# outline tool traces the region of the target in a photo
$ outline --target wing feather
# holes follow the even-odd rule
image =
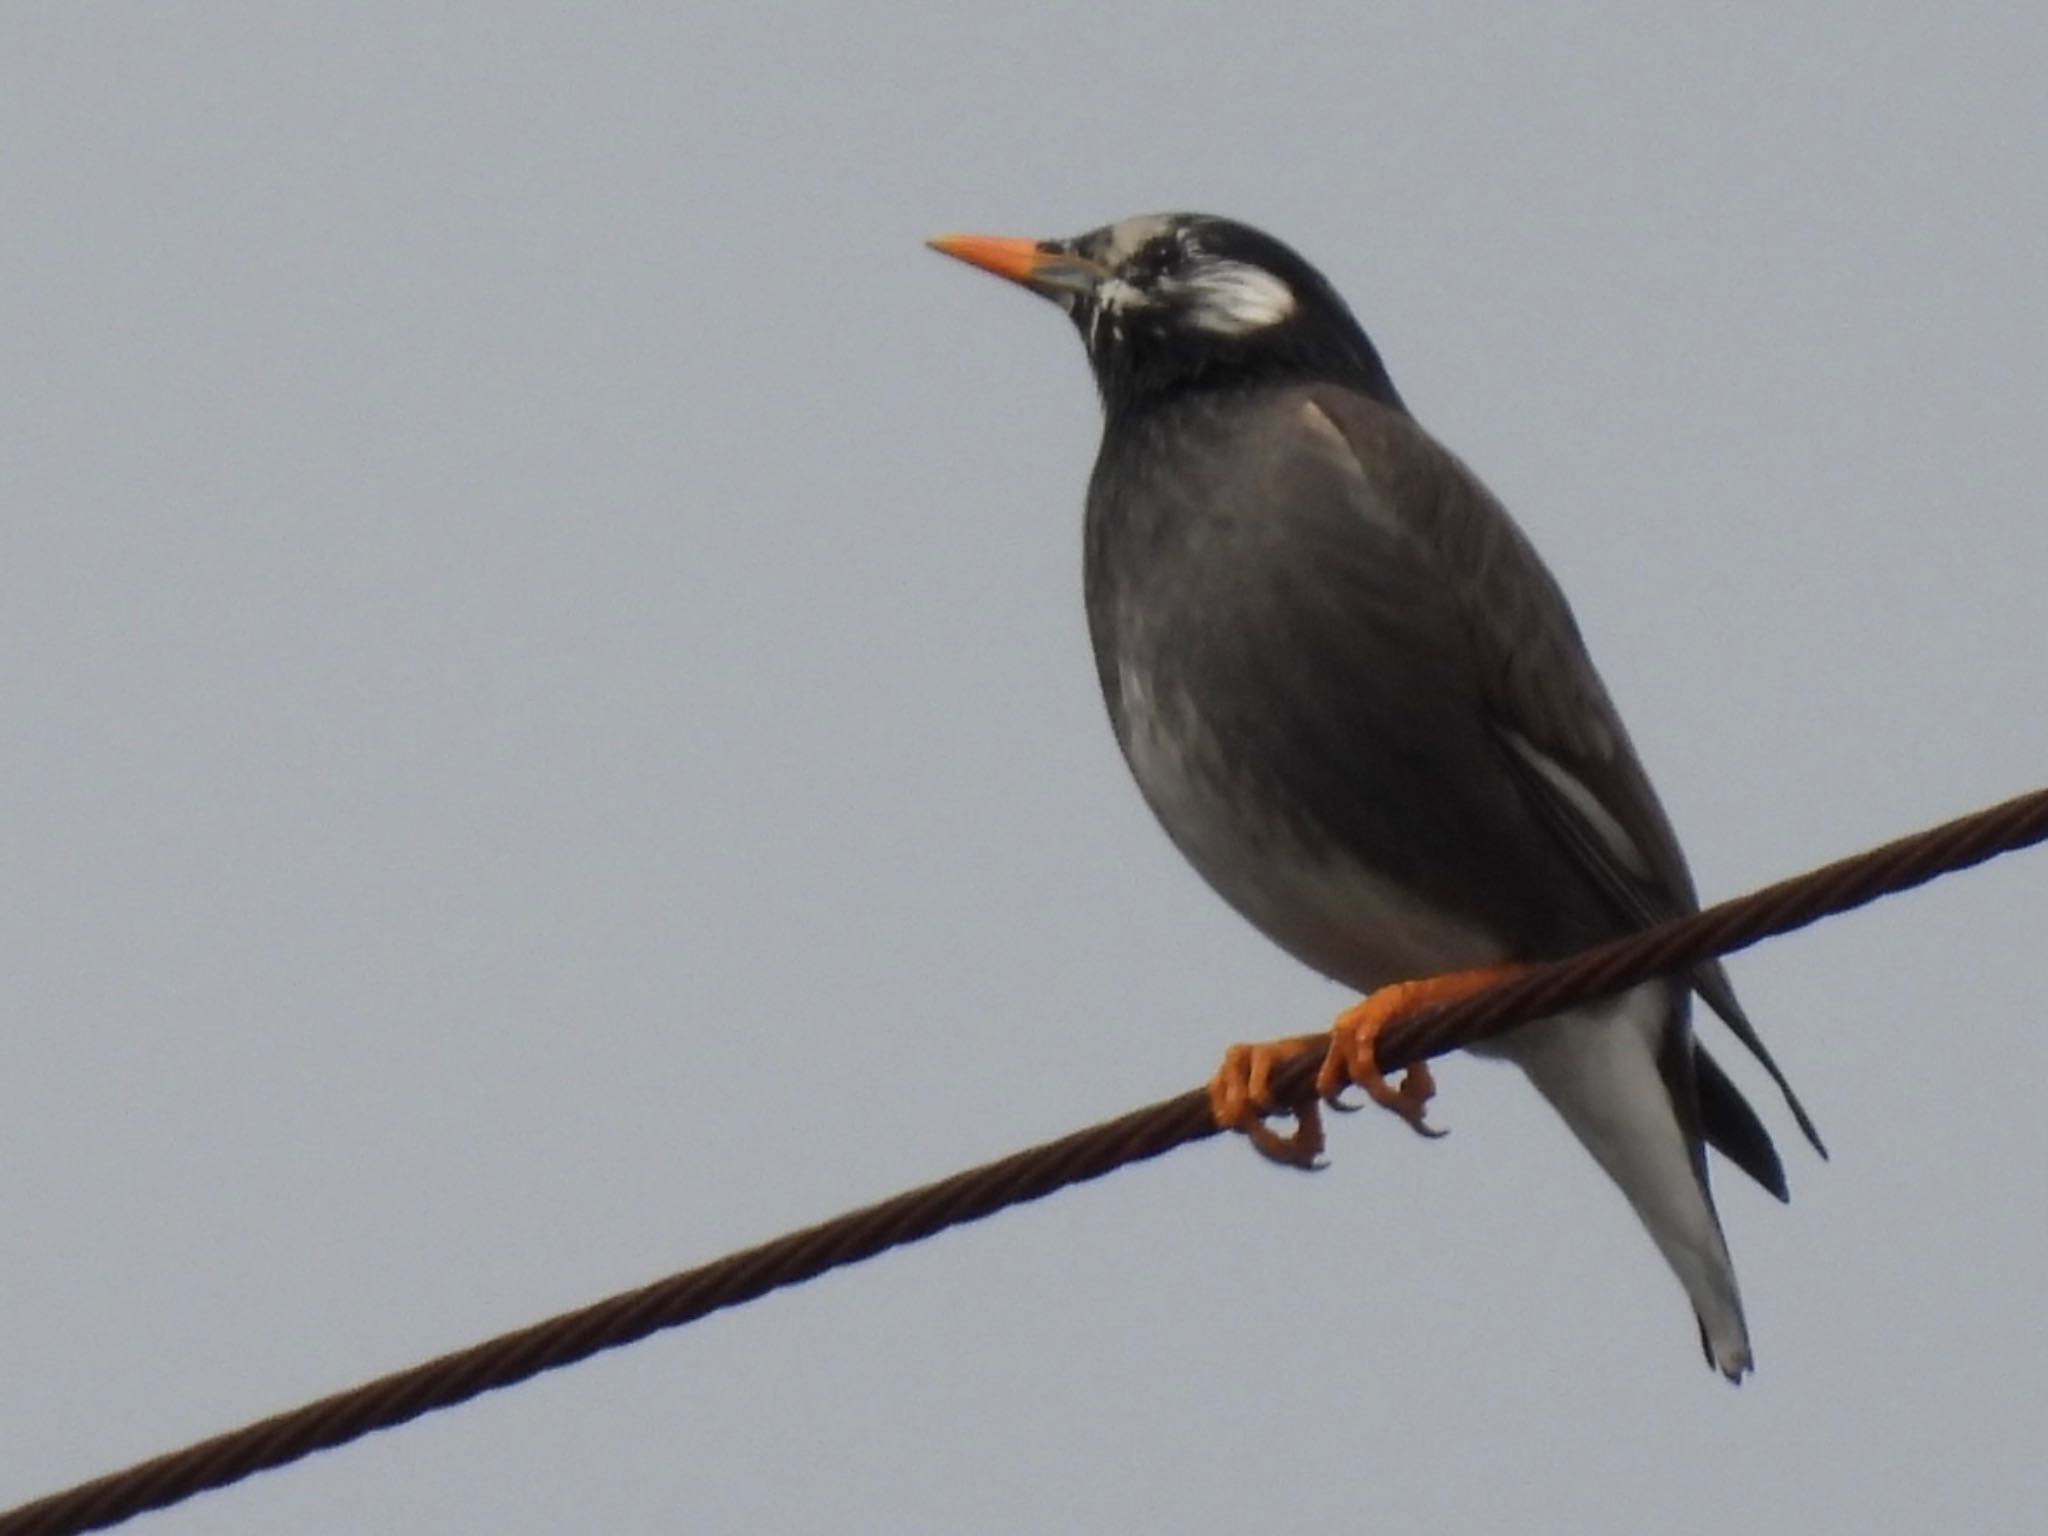
[[[1343,390],[1314,391],[1312,404],[1345,441],[1362,476],[1368,465],[1394,465],[1375,503],[1404,514],[1404,529],[1453,592],[1465,623],[1483,696],[1494,715],[1503,753],[1534,807],[1622,918],[1638,928],[1698,909],[1697,895],[1680,843],[1590,657],[1561,589],[1508,513],[1467,468],[1403,413]],[[1692,973],[1692,986],[1770,1075],[1810,1144],[1827,1156],[1815,1125],[1740,1006],[1721,964],[1713,961]],[[1716,1067],[1706,1073],[1723,1127],[1732,1126],[1725,1100],[1736,1093]]]

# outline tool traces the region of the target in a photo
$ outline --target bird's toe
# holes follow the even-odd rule
[[[1325,1147],[1319,1106],[1312,1098],[1293,1110],[1296,1122],[1293,1132],[1282,1135],[1266,1122],[1275,1109],[1271,1095],[1272,1075],[1278,1067],[1318,1045],[1319,1037],[1307,1036],[1253,1044],[1234,1044],[1226,1050],[1223,1061],[1207,1085],[1211,1113],[1218,1127],[1243,1133],[1263,1156],[1291,1167],[1313,1168]]]

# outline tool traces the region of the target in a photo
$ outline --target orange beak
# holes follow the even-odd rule
[[[1108,270],[1097,263],[1059,249],[1049,249],[1029,239],[964,234],[935,237],[927,242],[933,249],[1054,299],[1091,292],[1109,276]]]

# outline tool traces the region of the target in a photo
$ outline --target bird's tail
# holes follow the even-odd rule
[[[1667,982],[1649,982],[1618,998],[1516,1031],[1511,1055],[1625,1195],[1692,1302],[1709,1362],[1734,1382],[1749,1371],[1752,1357],[1735,1274],[1708,1187],[1691,1072],[1692,1041],[1685,1016],[1686,994]]]

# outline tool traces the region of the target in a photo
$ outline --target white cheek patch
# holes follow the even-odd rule
[[[1192,323],[1210,332],[1228,336],[1243,335],[1275,325],[1289,317],[1297,308],[1296,296],[1285,282],[1260,267],[1233,261],[1216,261],[1199,266],[1181,285]]]

